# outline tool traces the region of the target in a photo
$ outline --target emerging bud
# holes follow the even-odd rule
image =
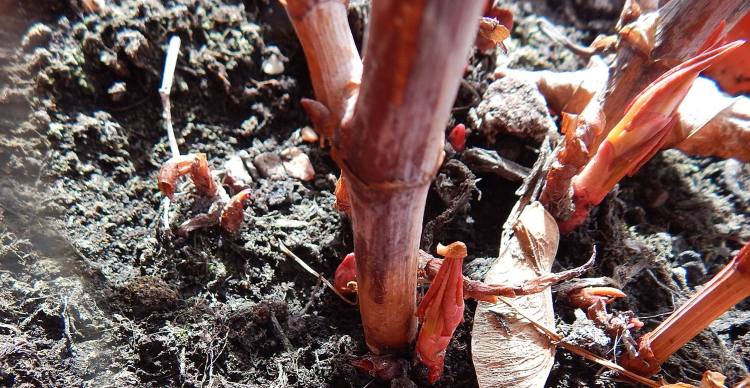
[[[569,220],[559,224],[561,232],[568,232],[584,221],[592,207],[600,203],[606,195],[626,174],[631,176],[659,150],[666,140],[678,118],[676,112],[699,73],[730,53],[745,42],[739,41],[716,48],[712,48],[670,70],[643,90],[629,105],[623,118],[612,130],[599,147],[595,155],[573,180],[575,211]]]
[[[466,132],[464,124],[457,124],[451,131],[447,139],[455,151],[464,151],[466,144]]]
[[[334,278],[334,287],[341,293],[357,293],[356,265],[354,253],[349,253],[343,260],[337,268]]]
[[[462,267],[463,261],[467,254],[466,247],[462,242],[454,242],[446,247],[438,244],[438,253],[446,256],[428,291],[422,300],[415,314],[422,324],[415,351],[417,359],[428,368],[428,381],[431,385],[442,376],[445,352],[452,336],[459,323],[463,321],[464,304]]]

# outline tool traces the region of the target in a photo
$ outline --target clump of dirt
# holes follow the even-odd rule
[[[298,130],[309,124],[298,102],[312,93],[304,55],[281,5],[267,1],[182,0],[166,4],[150,1],[124,0],[89,14],[75,2],[23,4],[12,10],[0,3],[0,63],[8,72],[0,72],[0,212],[0,386],[190,387],[195,386],[390,386],[355,368],[349,360],[367,353],[357,311],[323,288],[279,249],[281,243],[329,278],[342,258],[353,250],[349,219],[333,209],[337,169],[323,148],[302,141]],[[653,326],[729,260],[742,241],[750,239],[748,166],[730,160],[694,159],[668,151],[651,162],[600,205],[585,228],[564,238],[557,269],[576,267],[588,259],[593,244],[599,248],[599,266],[590,276],[610,276],[630,295],[613,308],[633,311]],[[514,202],[517,184],[486,170],[470,170],[458,154],[451,154],[429,195],[423,248],[460,239],[469,247],[468,269],[479,274],[497,254],[502,224]],[[535,24],[541,15],[567,27],[564,31],[572,40],[590,42],[597,33],[611,31],[622,4],[530,1],[506,4],[517,15],[510,56],[475,55],[472,59],[450,124],[466,121],[490,87],[492,69],[502,60],[526,69],[573,70],[586,64],[541,34]],[[232,235],[214,226],[179,235],[178,225],[207,211],[208,204],[186,180],[180,183],[174,202],[168,203],[156,187],[156,172],[170,156],[158,92],[168,40],[175,34],[183,40],[172,97],[172,114],[182,153],[204,153],[217,173],[246,168],[243,184],[253,189],[240,230]],[[714,324],[700,339],[667,362],[666,370],[673,379],[698,379],[704,369],[716,368],[737,381],[748,368],[747,302]],[[475,303],[469,302],[461,325],[447,351],[445,375],[435,386],[476,386],[468,343]],[[529,168],[533,164],[540,138],[473,130],[467,145],[485,148]],[[597,369],[560,350],[548,386],[625,386],[597,376]],[[259,155],[278,155],[294,147],[309,157],[316,176],[307,182],[259,166]],[[368,3],[351,2],[350,22],[360,40]],[[272,55],[281,59],[286,70],[274,76],[262,72],[262,63]],[[561,323],[573,323],[574,313],[565,303],[556,304]],[[419,366],[400,385],[422,384]]]

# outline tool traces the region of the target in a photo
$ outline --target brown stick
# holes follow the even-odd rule
[[[481,281],[473,280],[464,276],[463,281],[463,292],[466,299],[470,298],[492,303],[496,303],[499,296],[510,298],[538,293],[564,281],[580,276],[592,268],[595,262],[595,250],[589,261],[579,267],[557,273],[549,273],[543,274],[535,278],[514,284],[488,284]],[[420,280],[423,278],[430,282],[434,279],[443,263],[443,259],[436,258],[420,249],[419,254],[419,275]]]
[[[639,339],[639,356],[633,360],[628,354],[624,354],[620,361],[621,365],[644,376],[650,376],[657,372],[662,363],[702,330],[721,315],[750,295],[750,243],[743,247],[735,258],[699,291],[673,313],[655,329],[651,332],[646,334]]]
[[[445,126],[459,86],[484,1],[476,0],[457,2],[434,0],[408,1],[382,0],[373,3],[370,34],[365,50],[363,83],[352,119],[344,122],[341,129],[332,139],[332,155],[344,171],[348,181],[352,207],[359,293],[363,323],[367,344],[374,353],[406,352],[415,337],[416,281],[418,252],[424,208],[428,187],[442,161]]]

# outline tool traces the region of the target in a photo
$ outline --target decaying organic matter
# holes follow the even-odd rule
[[[526,320],[504,304],[492,305],[486,302],[480,302],[475,315],[472,333],[472,356],[480,387],[543,387],[553,363],[554,346],[549,339]],[[508,241],[504,241],[499,258],[492,266],[485,279],[486,283],[508,283],[531,279],[550,272],[557,250],[559,239],[556,222],[540,203],[535,202],[526,206],[513,228],[514,232]],[[526,315],[533,317],[548,327],[554,328],[551,289],[536,294],[518,297],[514,301]]]
[[[697,334],[717,318],[742,300],[750,296],[750,243],[747,243],[733,260],[698,292],[671,314],[656,328],[638,339],[638,354],[627,354],[620,360],[620,364],[644,376],[650,376],[656,373],[663,362]]]
[[[176,189],[177,180],[181,177],[189,174],[199,194],[208,196],[212,196],[216,195],[216,187],[207,164],[205,155],[201,154],[189,154],[187,155],[178,155],[168,160],[161,168],[157,179],[159,189],[171,200]]]

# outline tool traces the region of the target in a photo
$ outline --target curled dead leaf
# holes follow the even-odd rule
[[[684,383],[680,383],[663,385],[661,388],[726,388],[724,382],[726,378],[723,374],[717,372],[709,371],[705,371],[703,377],[701,381],[701,385],[697,387],[696,386]]]
[[[485,17],[480,18],[478,35],[483,38],[491,42],[492,45],[497,45],[510,36],[509,28],[496,19]]]
[[[472,336],[472,356],[480,387],[543,387],[553,366],[554,346],[550,339],[508,306],[500,304],[496,305],[480,301],[475,315]],[[498,284],[522,282],[550,272],[559,241],[559,234],[555,220],[537,201],[525,208],[514,228],[515,232],[504,250],[488,272],[485,282]],[[537,294],[518,297],[513,300],[524,314],[537,320],[547,327],[554,327],[554,318],[551,291],[548,289]]]

